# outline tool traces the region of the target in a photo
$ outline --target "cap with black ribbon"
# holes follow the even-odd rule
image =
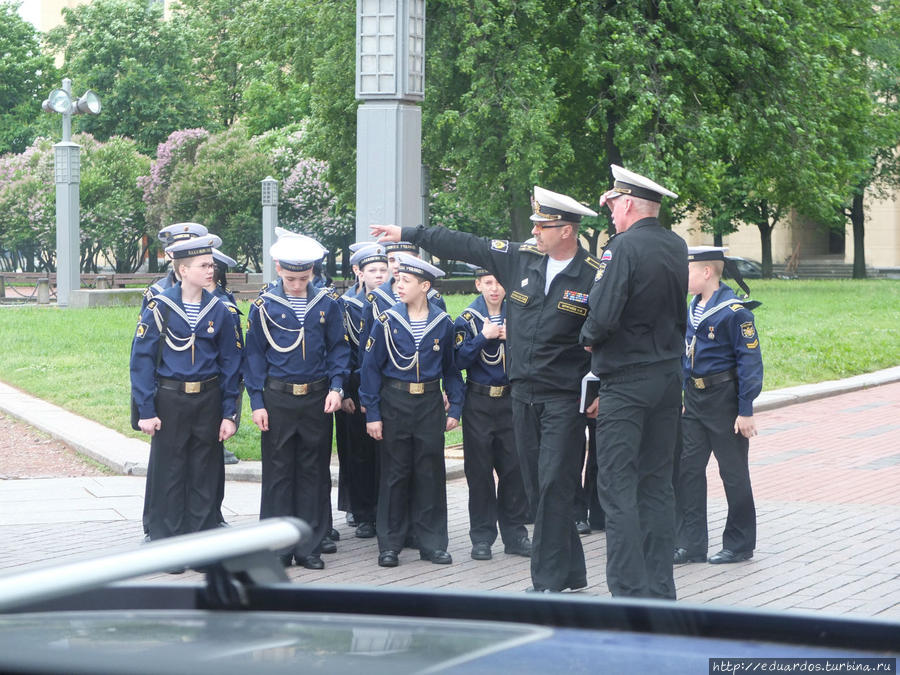
[[[397,252],[406,252],[418,255],[419,251],[419,247],[411,242],[403,241],[396,242],[386,242],[384,245],[386,253],[389,254]]]
[[[175,260],[202,255],[212,255],[214,249],[223,244],[221,238],[213,234],[207,234],[202,236],[194,237],[173,243],[165,248],[165,253]]]
[[[678,198],[677,194],[646,177],[614,164],[610,166],[614,180],[613,188],[600,197],[600,203],[601,207],[611,200],[625,195],[660,203],[663,197]]]
[[[543,228],[559,227],[565,224],[577,224],[581,222],[583,216],[598,216],[596,212],[569,196],[551,191],[539,186],[534,186],[532,200],[532,214],[529,220],[540,224]],[[553,225],[546,224],[560,220],[559,224]]]
[[[373,242],[366,242],[367,245],[356,250],[350,258],[350,265],[356,265],[362,270],[367,264],[378,262],[387,264],[388,260],[387,255],[383,246]]]
[[[728,247],[706,246],[695,246],[688,248],[688,262],[717,261],[722,261],[724,264],[724,269],[735,281],[749,298],[750,290],[734,260],[724,255]]]
[[[312,269],[314,264],[322,259],[328,252],[317,241],[305,235],[291,233],[286,236],[280,236],[275,243],[271,246],[269,251],[272,258],[277,261],[281,268],[287,271],[300,272]]]
[[[158,239],[167,247],[178,241],[183,241],[208,234],[208,229],[202,224],[191,222],[182,222],[173,224],[161,229],[158,233]]]
[[[403,252],[398,252],[396,257],[399,264],[399,272],[411,274],[433,283],[436,279],[445,275],[444,271],[438,267],[421,259]]]

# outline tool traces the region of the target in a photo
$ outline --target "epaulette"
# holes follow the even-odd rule
[[[262,297],[258,297],[254,302],[253,304],[259,307],[263,305],[265,301]]]
[[[366,294],[366,300],[371,303],[374,303],[375,297],[374,292],[370,292]]]
[[[535,245],[531,244],[523,244],[519,247],[519,251],[523,251],[540,255],[544,255]]]
[[[741,311],[739,310],[744,309],[744,305],[739,303],[735,303],[735,304],[730,305],[730,309],[734,312]]]
[[[239,310],[234,306],[230,304],[226,304],[228,311],[234,314],[240,313],[239,312]]]
[[[440,299],[441,297],[441,293],[436,290],[435,289],[431,297],[434,298]]]
[[[378,315],[377,320],[382,323],[382,324],[387,322],[388,316],[386,312],[382,312],[382,313]]]
[[[156,300],[151,300],[147,305],[147,309],[151,310],[155,308],[157,304],[158,304]]]
[[[473,315],[470,311],[464,311],[461,316],[465,319],[463,320],[469,321],[471,320]]]
[[[594,270],[599,270],[600,265],[600,261],[592,255],[587,254],[585,258],[585,263],[592,267]]]

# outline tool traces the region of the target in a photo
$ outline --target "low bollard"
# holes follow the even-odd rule
[[[45,278],[42,278],[37,280],[37,304],[50,304],[50,294],[49,279]]]
[[[0,299],[5,298],[6,296],[5,282],[5,278],[2,276],[0,276]]]
[[[95,288],[98,290],[106,290],[111,288],[109,277],[105,275],[98,275],[95,280]]]

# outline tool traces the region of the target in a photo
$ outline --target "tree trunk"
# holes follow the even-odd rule
[[[521,242],[531,237],[532,223],[529,218],[531,213],[531,208],[523,206],[516,206],[511,209],[511,240]]]
[[[158,272],[159,270],[157,251],[157,247],[156,243],[152,241],[148,241],[147,246],[148,272]]]
[[[772,232],[773,226],[769,223],[764,214],[761,219],[756,223],[761,235],[762,277],[765,279],[772,279]]]
[[[864,239],[864,228],[865,214],[863,202],[863,192],[860,190],[854,194],[851,207],[850,218],[852,225],[854,246],[853,279],[864,279],[867,277],[865,256]]]

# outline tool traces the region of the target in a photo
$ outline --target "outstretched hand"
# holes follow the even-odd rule
[[[370,232],[378,242],[399,242],[401,239],[401,229],[399,226],[391,225],[380,225],[374,224],[370,226]]]

